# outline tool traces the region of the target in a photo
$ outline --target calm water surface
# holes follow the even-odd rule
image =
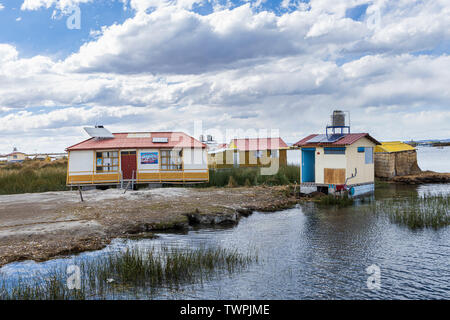
[[[434,147],[418,147],[417,150],[418,166],[423,170],[429,170],[439,172],[449,172],[450,154],[450,146],[440,148]]]
[[[186,234],[159,234],[159,239],[125,240],[116,240],[106,249],[65,259],[57,259],[43,263],[25,262],[9,264],[0,270],[2,277],[12,279],[19,274],[26,277],[38,271],[43,273],[52,266],[82,259],[92,259],[108,251],[133,245],[148,246],[162,244],[181,248],[210,246],[215,247],[236,248],[243,253],[257,252],[260,260],[243,271],[231,275],[218,273],[212,280],[200,284],[183,286],[177,291],[164,290],[153,298],[160,299],[368,299],[450,299],[450,227],[445,227],[437,231],[430,229],[415,231],[390,223],[386,218],[364,210],[365,204],[361,203],[350,208],[340,209],[317,208],[312,205],[304,205],[285,211],[267,214],[256,213],[247,218],[243,218],[237,226],[230,228],[217,228],[192,230]],[[450,193],[448,185],[424,185],[419,187],[403,186],[387,186],[377,189],[375,199],[390,197],[402,198],[411,194],[419,195],[432,192]],[[381,268],[381,289],[374,291],[368,289],[366,268],[374,264]],[[115,298],[137,298],[125,295]]]

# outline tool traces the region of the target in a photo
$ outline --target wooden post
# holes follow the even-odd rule
[[[81,202],[84,202],[82,194],[82,190],[80,185],[79,184],[78,188],[81,200]]]

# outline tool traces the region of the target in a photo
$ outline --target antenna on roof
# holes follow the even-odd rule
[[[98,139],[107,139],[114,138],[114,135],[102,125],[95,125],[95,127],[84,127],[84,130],[92,137]]]

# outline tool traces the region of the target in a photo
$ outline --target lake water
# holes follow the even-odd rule
[[[443,147],[442,149],[434,147],[418,147],[417,150],[418,166],[423,170],[429,170],[439,172],[450,172],[450,146],[447,147]],[[289,164],[300,165],[300,150],[288,150],[287,155],[287,159]]]
[[[364,209],[370,205],[362,203],[343,209],[317,207],[311,203],[276,213],[255,213],[247,218],[243,218],[236,227],[192,230],[185,234],[161,233],[158,239],[126,240],[116,240],[106,249],[65,259],[58,259],[42,263],[24,262],[10,264],[0,269],[1,278],[13,279],[19,275],[26,277],[36,272],[44,273],[53,266],[69,262],[76,264],[79,259],[93,259],[109,251],[136,245],[147,247],[162,244],[172,247],[186,248],[209,247],[236,248],[242,253],[257,252],[260,260],[242,271],[231,274],[219,273],[212,279],[199,284],[184,285],[178,290],[162,290],[151,298],[160,299],[450,299],[450,226],[438,230],[428,229],[412,231],[406,227],[393,224],[386,218]],[[449,184],[414,186],[386,185],[378,187],[372,201],[393,197],[399,199],[434,192],[450,194]],[[367,287],[368,274],[366,268],[373,265],[379,267],[381,288],[373,291]],[[118,298],[136,298],[125,294]],[[146,298],[145,294],[137,297]]]
[[[429,170],[439,172],[450,172],[450,146],[441,148],[433,147],[418,147],[417,150],[418,166],[423,170]]]

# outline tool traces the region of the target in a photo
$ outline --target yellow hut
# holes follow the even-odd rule
[[[393,141],[391,142],[383,142],[375,148],[375,175],[380,178],[391,178],[397,176],[401,176],[420,173],[421,171],[417,163],[417,152],[415,148],[405,143],[398,141]]]
[[[290,147],[279,137],[277,138],[254,138],[234,139],[227,145],[222,145],[218,148],[208,152],[208,163],[210,168],[219,169],[244,167],[269,167],[275,162],[277,162],[279,166],[287,166],[287,151]]]

